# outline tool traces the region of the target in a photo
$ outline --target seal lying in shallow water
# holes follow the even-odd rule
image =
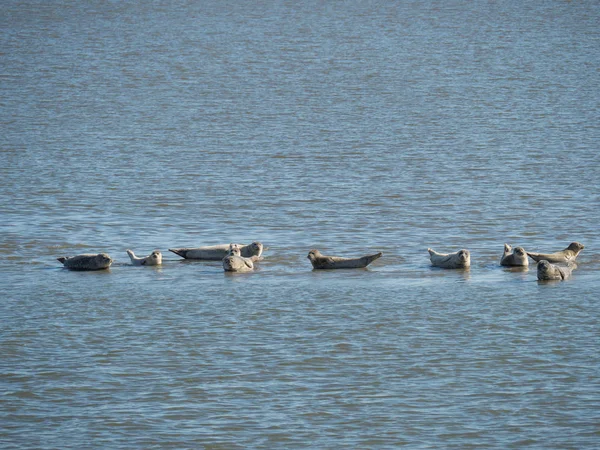
[[[382,252],[372,255],[370,255],[357,258],[348,258],[332,256],[326,256],[321,254],[319,250],[314,249],[309,252],[307,257],[311,262],[314,269],[336,269],[359,268],[364,268],[374,261],[382,256]]]
[[[521,247],[515,247],[514,249],[508,244],[504,244],[504,253],[501,259],[500,264],[503,266],[528,266],[528,259],[526,251]]]
[[[178,248],[170,249],[168,250],[186,259],[207,260],[212,260],[214,261],[221,260],[228,255],[230,244],[221,244],[223,245],[206,246],[194,248]],[[245,245],[239,245],[241,256],[247,258],[255,256],[259,257],[262,255],[263,247],[262,243],[258,242],[252,242],[251,244]]]
[[[566,263],[575,261],[579,253],[584,249],[584,245],[578,242],[572,242],[566,249],[553,253],[549,254],[539,253],[527,252],[528,256],[537,261],[545,260],[552,263]]]
[[[254,262],[260,258],[257,256],[253,256],[248,258],[241,256],[241,249],[239,245],[235,244],[230,244],[227,255],[222,259],[223,267],[226,272],[248,272],[254,270]]]
[[[112,260],[108,254],[104,253],[100,253],[98,254],[82,254],[70,257],[60,257],[56,259],[63,264],[66,269],[75,270],[87,271],[107,269],[112,264]]]
[[[149,266],[162,265],[162,255],[159,250],[155,250],[149,255],[145,257],[136,257],[133,251],[128,249],[126,251],[130,258],[131,262],[134,266],[142,266],[144,265]]]
[[[540,260],[537,266],[537,278],[542,281],[549,280],[563,280],[568,279],[571,275],[572,271],[575,267],[574,263],[566,267],[563,267],[552,264],[546,260]]]
[[[451,269],[470,268],[470,251],[463,249],[457,252],[448,254],[439,253],[430,248],[428,248],[431,264],[436,267]]]

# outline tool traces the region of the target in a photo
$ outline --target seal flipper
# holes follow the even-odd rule
[[[56,259],[63,264],[64,264],[64,262],[68,259],[65,257],[60,257]]]
[[[187,250],[183,249],[170,249],[168,250],[184,258],[186,258]]]

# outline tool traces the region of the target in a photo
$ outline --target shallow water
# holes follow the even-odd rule
[[[599,33],[597,2],[548,2],[541,5],[453,1],[441,3],[279,3],[197,2],[173,8],[169,4],[7,2],[0,17],[2,46],[2,165],[0,241],[3,299],[0,303],[0,447],[5,448],[395,448],[596,448],[600,433],[599,235],[600,209]],[[498,264],[505,241],[532,251],[556,251],[576,240],[586,244],[570,281],[539,284],[533,264],[528,270],[505,269]],[[182,261],[167,248],[260,240],[267,248],[255,274],[225,274],[219,262]],[[385,253],[367,269],[314,272],[305,256],[311,248],[342,256]],[[116,260],[109,271],[86,273],[63,271],[56,256],[105,251]],[[430,268],[427,246],[446,253],[468,247],[473,261],[470,271],[447,271]],[[165,264],[155,268],[130,266],[125,250],[130,247],[140,256],[161,248]]]

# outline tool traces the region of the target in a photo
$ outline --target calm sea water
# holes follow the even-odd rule
[[[600,5],[597,1],[297,2],[86,2],[4,1],[0,15],[2,98],[0,264],[3,294],[0,303],[0,448],[208,448],[597,448],[600,437],[600,235]],[[556,251],[576,240],[586,245],[571,281],[538,284],[534,265],[527,271],[508,270],[497,265],[505,242],[534,251]],[[167,248],[260,240],[268,249],[255,274],[225,275],[219,262],[184,262]],[[367,269],[314,273],[306,256],[311,248],[345,257],[383,251],[385,255]],[[106,251],[116,260],[109,271],[79,274],[61,269],[57,256]],[[473,266],[468,272],[431,269],[426,247],[448,252],[470,248]],[[146,255],[158,247],[166,258],[161,268],[132,267],[124,250]]]

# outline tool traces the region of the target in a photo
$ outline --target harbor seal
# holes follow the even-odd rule
[[[170,249],[168,250],[186,259],[201,260],[208,260],[219,261],[228,255],[230,244],[223,244],[221,245],[207,246],[192,248],[177,248]],[[239,245],[242,257],[250,258],[254,256],[261,257],[263,250],[263,244],[255,241],[247,245]]]
[[[545,260],[551,263],[563,263],[574,262],[580,252],[584,249],[584,245],[578,242],[572,242],[566,249],[553,253],[549,254],[539,253],[527,252],[528,256],[537,262]]]
[[[546,260],[542,260],[538,262],[537,269],[537,276],[538,280],[542,281],[553,280],[564,280],[570,278],[572,271],[575,267],[574,263],[572,263],[566,267],[555,265],[551,263]]]
[[[364,268],[374,261],[382,256],[381,252],[371,255],[355,258],[350,258],[322,255],[319,250],[314,249],[309,251],[307,258],[309,259],[314,269],[337,269],[360,268]]]
[[[248,258],[241,256],[241,249],[239,245],[235,244],[230,244],[227,254],[223,259],[223,267],[226,272],[248,272],[254,270],[254,262],[260,258],[256,255]]]
[[[162,255],[159,250],[155,250],[149,255],[145,257],[136,257],[132,250],[128,249],[126,251],[130,258],[132,265],[137,266],[153,266],[162,264]]]
[[[465,269],[470,267],[470,251],[463,249],[457,252],[448,254],[439,253],[430,248],[428,248],[431,263],[433,266],[447,269]]]
[[[503,266],[529,266],[527,254],[523,247],[516,247],[513,249],[510,245],[505,243],[504,246],[504,253],[501,259],[500,264]]]
[[[98,254],[82,254],[70,257],[60,257],[56,259],[63,264],[65,268],[70,270],[89,271],[107,269],[113,262],[109,255],[105,253],[100,253]]]

